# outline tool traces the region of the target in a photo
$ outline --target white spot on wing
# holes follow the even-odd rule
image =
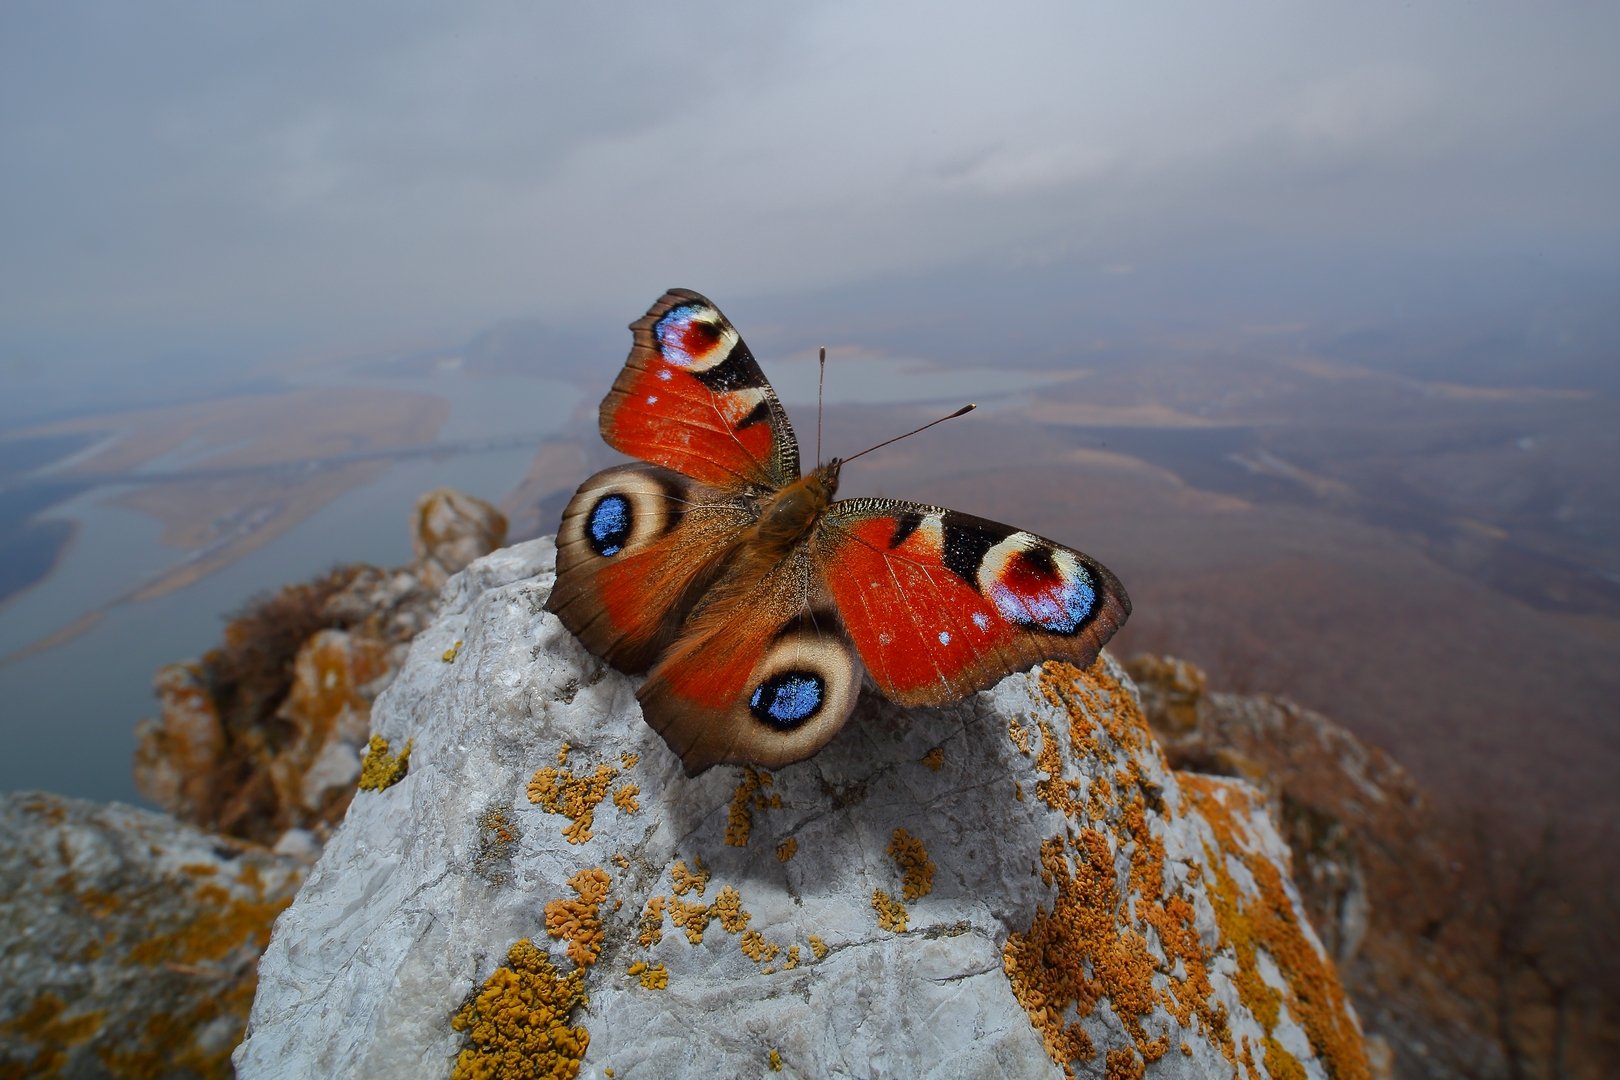
[[[657,395],[649,395],[646,399],[646,403],[649,405],[653,405],[657,403],[658,399]]]
[[[990,623],[988,616],[982,612],[975,612],[972,616],[973,623],[981,630],[988,630]]]
[[[941,631],[938,635],[938,639],[941,645],[948,645],[951,640],[951,634],[947,631]]]
[[[672,373],[670,369],[666,367],[667,368],[660,368],[657,373],[659,380],[668,381],[672,379]]]

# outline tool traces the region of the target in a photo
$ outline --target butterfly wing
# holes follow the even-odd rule
[[[737,330],[708,299],[688,289],[667,291],[632,328],[634,339],[627,363],[600,408],[600,429],[605,442],[624,453],[666,467],[707,484],[735,488],[751,485],[779,489],[799,476],[797,443],[783,407]]]
[[[904,705],[935,705],[956,699],[1045,659],[1061,658],[1086,666],[1130,614],[1130,601],[1121,583],[1107,568],[1086,554],[1003,524],[933,506],[888,499],[860,499],[835,502],[824,516],[815,547],[843,624],[881,693]]]
[[[801,544],[778,562],[745,551],[715,583],[638,692],[645,717],[679,756],[690,776],[723,762],[751,763],[775,768],[812,756],[843,726],[854,707],[862,681],[860,657],[840,623],[807,545]]]
[[[752,502],[736,492],[708,486],[669,470],[644,463],[607,468],[583,483],[565,509],[558,531],[556,580],[547,606],[590,650],[625,672],[639,673],[650,667],[684,618],[685,610],[706,580],[721,572],[756,515]]]

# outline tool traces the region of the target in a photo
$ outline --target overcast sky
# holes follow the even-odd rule
[[[1337,252],[1612,260],[1620,248],[1620,8],[1612,3],[1299,2],[707,4],[36,2],[0,4],[0,378],[37,377],[46,357],[114,364],[171,351],[341,348],[424,338],[460,339],[503,317],[598,318],[621,327],[666,286],[685,283],[721,299],[839,288],[956,268],[1085,264],[1122,275],[1159,260],[1258,246],[1317,259]]]

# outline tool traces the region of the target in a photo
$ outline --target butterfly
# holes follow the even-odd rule
[[[696,292],[674,288],[631,325],[633,343],[627,362],[599,409],[600,432],[610,447],[641,460],[601,471],[583,482],[564,510],[557,536],[556,580],[547,607],[591,651],[625,673],[648,675],[637,694],[646,719],[680,758],[689,776],[722,762],[778,767],[810,757],[832,738],[850,716],[866,678],[887,699],[909,707],[946,704],[1045,659],[1062,658],[1086,666],[1131,613],[1129,597],[1115,575],[1088,555],[1022,530],[937,506],[886,498],[834,499],[842,461],[836,458],[801,476],[798,445],[783,406],[741,336],[714,304]]]

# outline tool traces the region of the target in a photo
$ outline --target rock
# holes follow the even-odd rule
[[[1312,922],[1334,955],[1346,984],[1393,1075],[1492,1077],[1511,1075],[1482,1004],[1497,995],[1478,945],[1492,934],[1467,916],[1469,884],[1460,877],[1447,829],[1407,770],[1382,750],[1364,743],[1329,718],[1285,699],[1210,691],[1196,665],[1166,657],[1137,656],[1126,665],[1140,689],[1145,713],[1175,767],[1243,777],[1265,790],[1272,819],[1291,847],[1295,875]]]
[[[1266,816],[1260,792],[1240,781],[1173,774],[1150,736],[1129,682],[1106,657],[1088,671],[1053,663],[944,709],[907,711],[867,696],[844,731],[813,759],[778,771],[715,769],[693,780],[639,715],[634,683],[586,653],[545,609],[555,549],[543,539],[486,556],[447,584],[440,612],[372,711],[373,728],[394,754],[409,746],[408,771],[357,795],[266,951],[248,1035],[234,1057],[240,1076],[552,1075],[733,1077],[738,1075],[1004,1077],[1075,1075],[1364,1077],[1368,1068],[1356,1020],[1288,878],[1286,847]]]
[[[289,829],[305,830],[318,839],[340,818],[353,794],[369,733],[371,702],[391,679],[412,638],[429,620],[434,598],[410,572],[351,565],[312,582],[288,586],[252,603],[226,626],[224,644],[199,660],[167,665],[155,677],[162,717],[138,724],[134,779],[141,793],[182,820],[232,836],[270,844]]]
[[[420,496],[416,506],[412,535],[416,574],[425,587],[436,591],[452,576],[480,557],[499,547],[507,535],[507,519],[498,508],[483,500],[448,488],[439,488]]]
[[[256,963],[276,914],[290,901],[304,868],[299,862],[179,824],[169,817],[119,805],[102,805],[37,793],[11,793],[0,802],[0,976],[0,1075],[228,1077],[229,1054],[242,1035],[256,980]]]

